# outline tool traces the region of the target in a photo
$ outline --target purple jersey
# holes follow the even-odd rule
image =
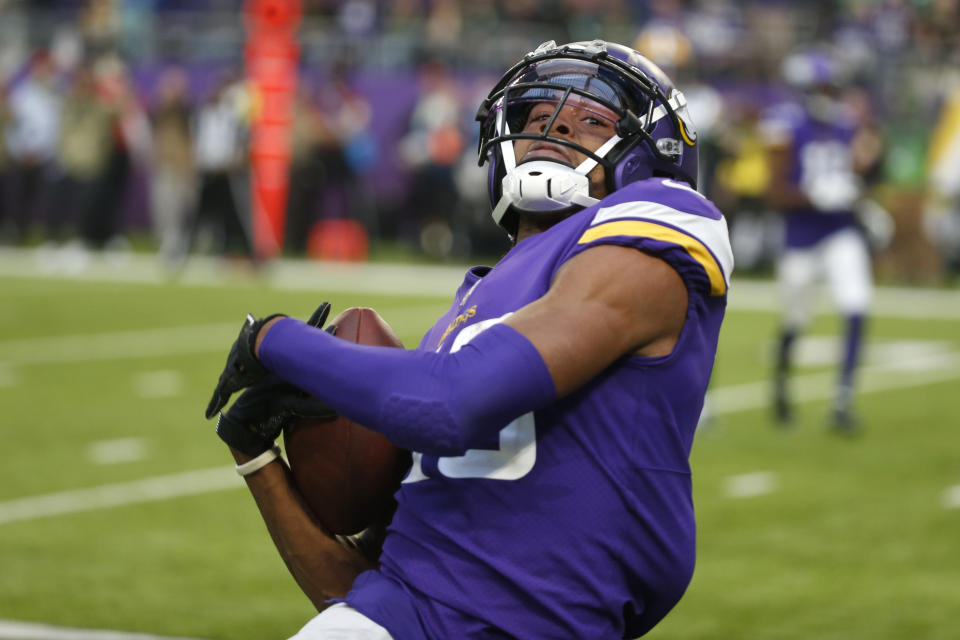
[[[797,104],[780,105],[771,110],[764,125],[768,135],[775,135],[780,142],[787,142],[791,150],[792,169],[789,179],[791,183],[798,186],[815,181],[820,174],[854,173],[852,153],[852,143],[855,133],[855,124],[841,112],[834,121],[826,122],[816,119]],[[852,210],[825,213],[812,208],[802,208],[785,212],[785,246],[792,248],[810,247],[834,232],[856,226],[856,219]]]
[[[426,333],[418,349],[449,353],[546,293],[559,267],[580,252],[604,243],[632,247],[662,258],[680,274],[688,290],[689,303],[684,328],[672,354],[660,358],[624,357],[583,387],[548,408],[516,418],[483,448],[471,449],[464,456],[440,457],[414,453],[414,464],[396,496],[399,505],[384,546],[379,574],[365,578],[402,600],[406,593],[430,638],[630,638],[648,630],[676,604],[692,577],[695,557],[695,529],[688,458],[714,360],[732,265],[732,254],[723,217],[709,201],[685,185],[661,178],[629,184],[599,203],[516,245],[494,268],[478,267],[469,270],[450,310]],[[408,606],[395,618],[388,607],[373,604],[362,586],[347,597],[348,602],[388,628],[398,640],[424,637],[410,628]]]

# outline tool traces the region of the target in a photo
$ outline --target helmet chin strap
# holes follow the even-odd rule
[[[590,195],[590,182],[588,175],[598,164],[597,160],[588,157],[576,169],[551,160],[534,160],[517,165],[514,153],[513,140],[500,143],[506,174],[501,183],[501,197],[491,215],[498,224],[511,206],[520,211],[539,213],[559,212],[577,206],[586,208],[600,201]],[[601,159],[622,139],[615,134],[594,153]]]

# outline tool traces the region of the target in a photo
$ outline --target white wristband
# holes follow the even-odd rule
[[[280,451],[278,445],[274,445],[256,457],[246,462],[236,466],[237,473],[241,476],[247,476],[259,470],[271,462],[279,457]]]

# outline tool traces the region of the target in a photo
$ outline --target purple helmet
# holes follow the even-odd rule
[[[808,90],[819,87],[843,88],[849,81],[850,70],[841,60],[838,56],[825,46],[815,46],[810,48],[794,52],[783,60],[781,73],[788,85],[803,90]]]
[[[630,183],[656,176],[670,177],[697,187],[697,137],[686,107],[686,99],[659,67],[637,52],[625,46],[598,40],[560,45],[547,41],[508,70],[488,95],[476,114],[480,124],[479,165],[489,160],[488,188],[495,221],[515,236],[518,211],[548,214],[569,213],[597,201],[588,194],[589,182],[585,175],[598,164],[604,167],[608,194]],[[549,126],[539,133],[522,132],[528,115],[534,104],[556,104],[554,119],[564,104],[598,104],[608,113],[616,114],[615,135],[594,151],[552,134]],[[572,148],[588,157],[580,166],[572,169],[552,162],[534,161],[517,165],[512,146],[517,139],[538,139]]]

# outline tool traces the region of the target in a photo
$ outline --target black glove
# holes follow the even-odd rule
[[[239,353],[248,345],[248,352],[255,366],[264,370],[263,377],[240,395],[228,411],[221,413],[217,426],[217,433],[228,445],[253,457],[260,454],[271,446],[289,420],[299,417],[311,417],[323,419],[333,419],[337,414],[322,402],[267,371],[252,354],[256,334],[265,322],[274,316],[253,323],[260,323],[254,330],[250,322],[253,318],[249,317],[231,351],[227,367],[223,373],[207,412],[209,417],[223,406],[236,389],[229,390],[222,398],[223,389],[230,389],[224,383],[224,377],[228,375],[235,351]],[[322,328],[329,314],[330,304],[323,301],[306,323],[316,328]],[[332,325],[326,329],[333,334],[336,327]],[[245,339],[244,334],[248,327],[251,335]]]
[[[258,382],[264,378],[269,372],[254,355],[254,348],[257,335],[265,323],[281,314],[275,314],[259,320],[248,314],[236,340],[231,347],[226,363],[205,413],[206,418],[211,418],[226,404],[233,393]]]
[[[329,314],[331,307],[330,303],[324,300],[318,307],[307,321],[307,324],[316,328],[322,328]],[[336,327],[335,325],[330,325],[325,330],[332,334],[335,333]]]
[[[267,322],[284,314],[274,314],[265,318],[255,319],[248,314],[237,338],[230,349],[225,367],[221,374],[204,414],[208,420],[227,404],[231,395],[237,391],[255,384],[266,377],[269,372],[255,355],[255,345],[258,333]],[[308,322],[310,326],[321,328],[329,313],[330,307],[329,302],[323,302],[312,315]],[[334,326],[327,330],[335,330]]]
[[[230,350],[224,370],[221,374],[204,414],[208,420],[224,407],[233,393],[256,383],[267,375],[268,371],[255,355],[255,345],[257,336],[261,328],[269,321],[284,314],[274,314],[265,318],[255,319],[248,314],[238,336]],[[321,329],[330,311],[330,304],[324,300],[308,321],[309,325]],[[330,326],[327,331],[334,332],[336,327]]]
[[[255,341],[260,330],[268,321],[284,314],[274,314],[265,318],[255,319],[248,314],[238,336],[230,350],[224,370],[221,374],[205,413],[208,420],[224,407],[233,393],[256,383],[267,375],[268,371],[260,362],[254,354]],[[330,311],[330,304],[323,301],[308,321],[308,324],[321,329]]]
[[[284,381],[275,374],[269,372],[266,377],[243,392],[227,411],[220,414],[216,429],[219,437],[231,447],[253,458],[270,448],[287,423],[294,418],[308,417],[323,419],[333,419],[338,415],[320,400]]]

